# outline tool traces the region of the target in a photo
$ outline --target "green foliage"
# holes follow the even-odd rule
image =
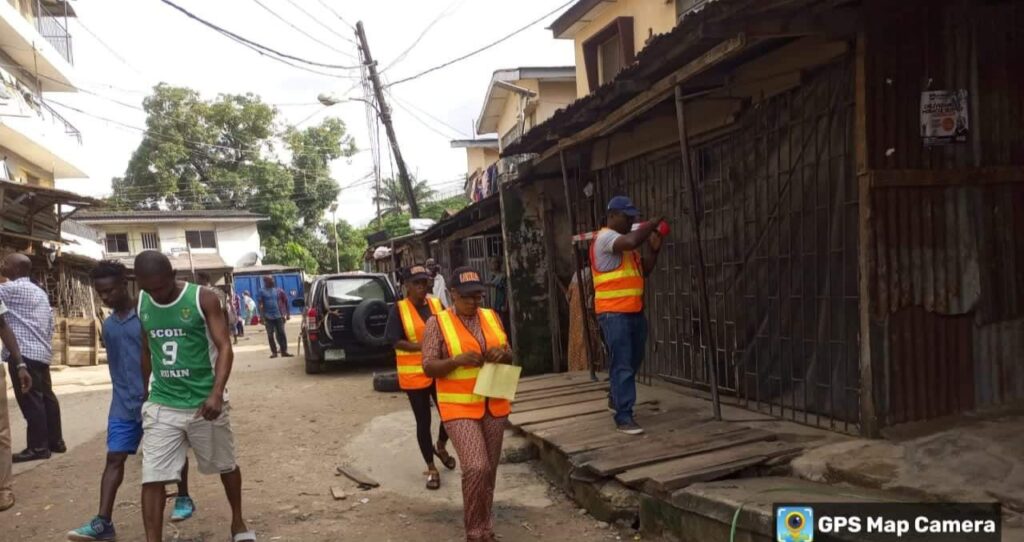
[[[380,193],[374,196],[373,202],[376,206],[379,202],[382,216],[395,215],[400,214],[408,210],[408,200],[400,181],[394,178],[381,179],[381,186]],[[431,189],[425,180],[419,181],[412,179],[414,197],[417,202],[421,204],[435,195],[435,191]],[[421,215],[426,216],[421,209]]]
[[[410,214],[404,211],[396,214],[382,214],[380,223],[375,219],[371,220],[365,230],[367,234],[383,230],[388,232],[390,238],[412,233],[409,224]],[[421,203],[421,218],[428,218],[440,221],[442,215],[446,210],[457,211],[467,206],[471,202],[464,196],[460,195],[454,197]]]
[[[332,229],[332,225],[337,231],[337,238],[339,247],[338,258],[340,265],[340,271],[351,271],[360,269],[367,246],[364,230],[356,228],[344,220],[339,220],[335,225],[327,222],[321,225],[321,235],[325,240],[317,255],[317,259],[320,265],[321,272],[334,272],[336,268],[334,245],[335,241],[335,233]]]
[[[310,250],[298,242],[292,241],[281,242],[277,239],[273,239],[266,243],[266,254],[264,258],[264,263],[274,263],[288,266],[301,268],[308,274],[317,274],[320,268],[317,259]]]
[[[203,100],[195,90],[159,84],[144,102],[147,131],[131,158],[124,176],[113,180],[113,194],[106,202],[115,209],[161,209],[182,210],[205,209],[244,209],[270,218],[258,226],[266,252],[264,262],[301,267],[314,274],[326,245],[321,217],[338,196],[338,188],[330,173],[330,163],[340,158],[353,156],[356,148],[341,119],[328,118],[318,125],[302,129],[290,127],[280,131],[276,110],[253,94],[219,96],[213,100]],[[275,157],[278,147],[291,157],[288,164]]]

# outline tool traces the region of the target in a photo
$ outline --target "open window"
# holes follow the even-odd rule
[[[583,52],[589,90],[592,92],[601,86],[611,81],[627,66],[633,63],[635,59],[633,17],[619,17],[583,43]]]

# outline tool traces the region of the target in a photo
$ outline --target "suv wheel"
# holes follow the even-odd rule
[[[322,363],[318,360],[310,358],[308,344],[305,338],[302,342],[303,355],[305,362],[305,370],[306,374],[318,374],[324,371]]]

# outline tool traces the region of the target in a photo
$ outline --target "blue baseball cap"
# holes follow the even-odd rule
[[[609,202],[607,208],[608,211],[616,211],[621,212],[627,216],[634,217],[639,216],[639,212],[629,197],[623,196],[614,196]]]

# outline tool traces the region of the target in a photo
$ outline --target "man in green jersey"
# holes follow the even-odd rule
[[[138,285],[141,290],[137,312],[142,328],[142,364],[144,385],[148,390],[148,399],[143,406],[143,475],[142,508],[147,542],[162,541],[163,514],[165,503],[164,484],[178,482],[188,449],[192,447],[201,474],[220,474],[232,512],[231,534],[233,542],[256,541],[255,534],[248,530],[242,515],[242,477],[235,460],[234,440],[230,423],[226,387],[233,363],[233,351],[220,300],[214,292],[194,284],[177,281],[169,259],[157,251],[144,251],[135,258],[134,268]]]

